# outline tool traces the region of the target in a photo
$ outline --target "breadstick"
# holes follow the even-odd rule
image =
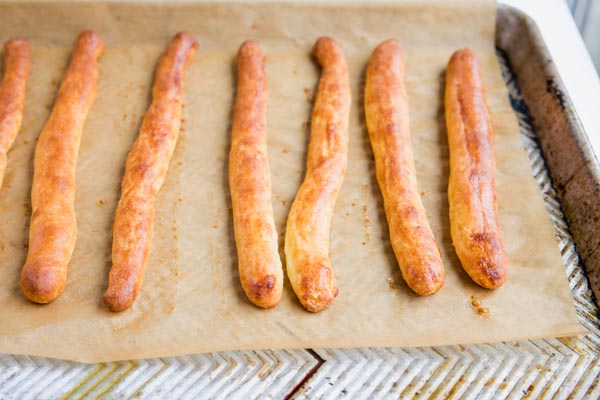
[[[29,42],[25,39],[19,38],[14,38],[7,41],[4,45],[5,68],[3,81],[0,87],[0,189],[2,185],[7,163],[7,153],[12,145],[21,127],[22,121],[26,90],[26,83],[30,70]]]
[[[109,283],[103,299],[105,305],[109,310],[117,312],[129,308],[135,300],[143,280],[152,240],[156,198],[164,180],[178,137],[181,123],[184,71],[198,45],[195,39],[188,33],[179,33],[171,41],[161,58],[156,72],[152,95],[152,102],[144,118],[139,135],[128,154],[122,186],[121,198],[117,206],[113,226],[112,265],[109,275]]]
[[[389,228],[391,244],[398,261],[404,279],[410,288],[420,295],[431,295],[442,287],[444,280],[444,270],[439,248],[429,225],[426,212],[419,195],[411,139],[407,98],[403,80],[404,72],[404,57],[400,46],[396,40],[389,40],[377,46],[370,59],[366,75],[365,98],[366,120],[375,160],[377,178],[382,195]]]
[[[238,74],[238,89],[233,122],[229,163],[229,178],[232,201],[234,230],[238,256],[238,268],[242,286],[249,300],[257,306],[265,308],[274,307],[281,299],[283,287],[283,274],[281,261],[278,251],[277,234],[275,226],[271,198],[271,184],[268,160],[266,122],[267,90],[262,53],[259,43],[252,41],[245,41],[240,48],[237,57]]]
[[[507,258],[502,236],[497,212],[495,178],[495,162],[491,122],[486,102],[479,62],[474,52],[469,49],[465,49],[454,52],[449,62],[446,73],[445,111],[450,155],[450,173],[448,191],[451,235],[456,252],[466,272],[480,286],[492,289],[504,284],[507,273]]]
[[[77,39],[69,66],[63,78],[51,113],[40,135],[36,146],[34,162],[34,172],[31,195],[32,211],[27,258],[21,274],[21,287],[27,298],[36,303],[48,303],[57,298],[65,287],[68,264],[75,246],[77,234],[76,216],[74,210],[75,182],[75,169],[84,122],[94,100],[98,71],[98,60],[103,51],[103,42],[97,34],[91,31],[84,31]]]
[[[338,294],[335,277],[329,257],[329,237],[335,202],[345,174],[347,160],[349,115],[351,99],[347,66],[341,47],[332,39],[324,36],[316,42],[313,52],[322,67],[322,73],[317,92],[311,122],[311,131],[306,168],[306,175],[293,203],[288,218],[285,239],[285,251],[288,277],[295,292],[303,306],[309,311],[317,312],[327,308]]]

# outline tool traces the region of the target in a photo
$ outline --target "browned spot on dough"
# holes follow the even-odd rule
[[[275,286],[275,275],[266,275],[260,280],[256,282],[251,282],[248,286],[249,292],[249,296],[254,299],[262,299],[269,298],[273,289]]]

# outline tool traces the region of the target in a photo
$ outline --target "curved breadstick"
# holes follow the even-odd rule
[[[109,283],[103,299],[107,308],[112,311],[121,311],[131,306],[136,298],[142,283],[152,240],[156,197],[165,177],[178,138],[181,122],[184,71],[198,44],[190,34],[180,33],[173,38],[160,59],[155,78],[152,102],[144,118],[139,135],[128,154],[122,188],[121,198],[117,206],[113,226],[112,266],[109,275]]]
[[[322,71],[311,120],[311,132],[305,178],[292,205],[287,222],[285,241],[285,250],[288,276],[295,292],[303,306],[309,311],[317,312],[327,308],[338,294],[335,278],[329,258],[329,237],[335,202],[345,174],[347,160],[349,115],[351,99],[347,67],[342,50],[332,38],[323,37],[316,42],[313,52],[322,67]]]
[[[7,153],[12,145],[20,129],[22,122],[26,90],[26,83],[30,70],[29,42],[25,39],[19,38],[12,38],[4,44],[5,69],[2,83],[0,86],[0,188],[1,188],[7,164]]]
[[[365,102],[366,120],[375,160],[377,178],[382,195],[389,227],[390,239],[404,279],[410,288],[420,295],[430,295],[439,290],[444,283],[444,270],[439,248],[429,225],[426,212],[419,195],[411,141],[408,104],[403,80],[404,72],[404,59],[400,45],[394,40],[389,40],[377,46],[370,59],[366,75]]]
[[[495,162],[491,123],[486,102],[480,67],[476,55],[469,48],[454,52],[449,62],[446,74],[446,92],[445,96],[446,118],[450,155],[450,174],[448,190],[451,231],[452,240],[458,256],[465,270],[476,283],[485,288],[494,288],[503,284],[507,274],[507,257],[503,242],[497,213],[495,179]]]
[[[252,41],[245,41],[240,48],[237,57],[238,70],[238,89],[233,122],[229,163],[229,178],[232,201],[234,230],[238,256],[238,266],[241,283],[248,298],[257,306],[267,308],[275,306],[282,296],[283,284],[283,274],[281,261],[278,251],[277,234],[275,226],[271,198],[271,184],[268,160],[266,122],[267,90],[262,53],[259,43]]]
[[[49,303],[60,295],[66,282],[68,264],[75,246],[77,230],[74,208],[75,182],[75,169],[81,136],[85,120],[95,95],[98,72],[98,59],[103,51],[103,43],[99,36],[91,31],[81,33],[76,42],[70,64],[64,76],[55,100],[53,109],[40,135],[36,146],[34,164],[34,173],[31,196],[32,208],[28,254],[21,276],[21,286],[24,294],[32,301],[38,303]]]

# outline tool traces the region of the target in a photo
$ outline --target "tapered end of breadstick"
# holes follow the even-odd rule
[[[380,43],[375,49],[373,53],[373,54],[384,53],[384,54],[391,53],[395,53],[400,52],[398,53],[402,54],[402,49],[398,40],[394,39],[389,39]]]
[[[43,304],[49,303],[56,299],[62,292],[65,286],[66,281],[66,277],[51,268],[39,268],[27,263],[23,268],[20,281],[22,290],[25,296],[34,303]]]
[[[299,268],[291,267],[295,272],[290,275],[290,279],[293,288],[303,306],[310,312],[319,312],[329,307],[338,295],[338,290],[335,278],[330,264],[328,260],[323,259],[321,260],[304,260],[307,264]],[[288,257],[288,267],[291,260]]]
[[[171,41],[169,46],[173,46],[177,48],[181,48],[184,52],[189,50],[194,51],[199,47],[199,45],[195,38],[189,33],[184,31],[185,32],[180,32],[175,35]]]
[[[251,79],[253,83],[258,85],[259,89],[264,86],[264,59],[261,47],[258,41],[250,40],[246,40],[241,45],[238,52],[237,59],[238,73],[246,75],[246,79]],[[262,85],[258,83],[263,82]]]
[[[19,37],[15,37],[10,39],[4,43],[5,74],[12,74],[18,76],[25,80],[30,71],[31,65],[29,50],[29,43],[27,39]]]
[[[4,47],[5,51],[9,51],[11,49],[21,48],[29,50],[29,43],[27,39],[26,38],[18,37],[13,37],[4,43]]]
[[[254,40],[245,40],[240,47],[238,53],[238,57],[243,56],[257,54],[262,55],[261,47],[258,41]]]
[[[473,281],[483,288],[492,289],[502,286],[505,282],[507,275],[507,259],[504,252],[503,245],[501,249],[499,246],[495,249],[490,250],[490,254],[487,254],[477,257],[470,261],[470,268],[466,269]]]
[[[282,283],[282,276],[278,277],[275,275],[271,274],[262,277],[258,280],[253,280],[249,278],[242,280],[242,286],[249,300],[255,305],[262,308],[271,308],[277,305],[281,299],[283,286]]]
[[[86,30],[81,33],[78,37],[75,46],[75,51],[80,50],[78,51],[90,52],[96,58],[100,57],[104,50],[104,45],[102,40],[98,34],[90,30]]]
[[[330,37],[320,37],[316,42],[313,48],[313,53],[316,58],[321,66],[325,67],[330,65],[345,66],[345,61],[342,49],[334,39]]]
[[[413,273],[409,267],[406,273],[403,273],[403,278],[411,289],[417,294],[421,296],[426,296],[434,294],[444,285],[444,271],[441,262],[430,265],[421,267],[414,271]]]
[[[137,296],[137,292],[131,288],[129,289],[121,287],[117,287],[109,284],[109,286],[103,297],[103,302],[107,309],[113,312],[120,312],[125,310],[131,307]]]
[[[479,60],[475,52],[469,48],[464,48],[454,52],[451,57],[448,64],[446,74],[447,76],[464,77],[463,79],[467,79],[470,83],[478,82],[478,86],[482,86],[481,81],[481,68]],[[449,78],[447,81],[451,81]]]

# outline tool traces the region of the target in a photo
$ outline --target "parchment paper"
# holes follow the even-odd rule
[[[586,332],[578,323],[563,266],[542,197],[534,180],[496,59],[494,47],[495,4],[491,1],[399,2],[394,5],[365,6],[198,4],[13,4],[0,6],[0,39],[19,34],[31,38],[33,66],[28,88],[23,127],[9,156],[5,183],[0,194],[0,351],[92,362],[176,355],[234,349],[385,346],[418,346],[486,342],[571,335]],[[312,99],[320,72],[309,51],[320,35],[331,35],[342,44],[350,67],[353,98],[350,126],[349,165],[333,218],[331,257],[341,292],[331,308],[319,314],[305,312],[286,281],[283,299],[276,309],[260,310],[247,301],[238,279],[227,174],[230,127],[235,91],[235,56],[240,43],[249,37],[260,40],[266,55],[269,92],[268,123],[274,211],[282,250],[286,216],[303,176]],[[86,123],[78,161],[76,207],[79,233],[65,291],[54,303],[44,306],[30,304],[20,292],[18,277],[26,255],[34,143],[45,122],[77,34],[92,27],[106,40],[96,99]],[[470,45],[481,57],[495,134],[499,211],[510,262],[509,280],[494,292],[479,288],[464,274],[450,241],[447,198],[448,154],[443,105],[443,71],[452,51]],[[182,29],[192,32],[201,44],[187,71],[183,130],[159,198],[153,246],[141,294],[132,309],[116,315],[104,310],[101,301],[110,265],[111,226],[127,154],[149,103],[155,65],[170,37]],[[419,186],[445,262],[446,282],[439,294],[424,298],[414,295],[405,285],[392,252],[364,119],[363,100],[364,74],[369,55],[378,43],[393,36],[404,45],[407,69],[406,80]],[[490,310],[486,317],[472,307],[472,295]]]

